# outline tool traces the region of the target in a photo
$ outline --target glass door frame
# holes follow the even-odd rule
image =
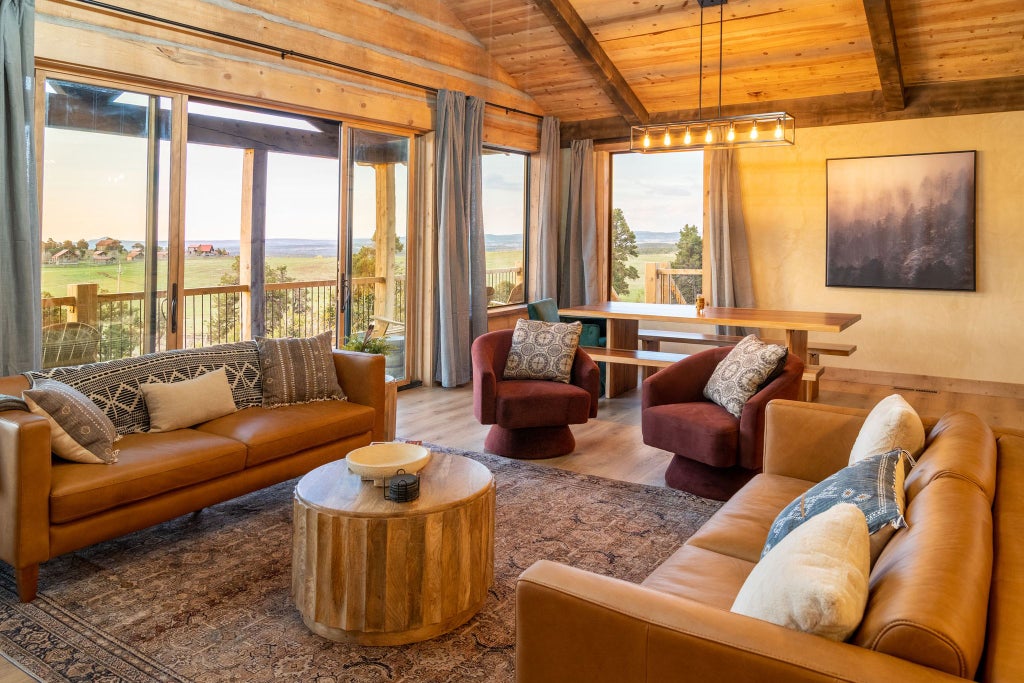
[[[167,98],[171,101],[170,122],[171,126],[169,176],[167,243],[167,274],[163,292],[167,300],[166,319],[163,337],[165,349],[179,348],[182,331],[183,312],[177,304],[184,270],[183,254],[184,206],[183,175],[187,120],[181,114],[187,115],[187,95],[133,81],[99,77],[71,71],[37,66],[35,70],[35,131],[38,215],[42,217],[44,189],[43,165],[45,153],[46,95],[45,83],[49,80],[60,80],[132,92],[152,97]],[[153,301],[143,299],[145,310],[153,309]],[[156,190],[147,180],[147,192]],[[155,300],[160,292],[158,288],[150,297]],[[149,326],[149,319],[144,317],[144,324]]]
[[[383,133],[407,139],[406,236],[405,245],[406,261],[405,306],[405,376],[397,382],[400,387],[422,379],[411,375],[420,351],[410,342],[415,339],[415,329],[418,323],[416,307],[411,305],[415,300],[421,265],[411,257],[418,253],[417,234],[414,217],[416,194],[416,133],[410,130],[368,122],[343,121],[339,139],[341,166],[340,181],[341,185],[339,215],[340,219],[339,256],[339,291],[346,290],[339,298],[344,297],[343,306],[339,307],[339,336],[350,334],[348,327],[351,296],[352,243],[353,233],[351,228],[352,210],[350,199],[351,182],[349,173],[351,132],[355,130]]]

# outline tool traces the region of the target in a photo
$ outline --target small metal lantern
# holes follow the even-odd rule
[[[405,473],[405,469],[399,469],[395,475],[389,479],[387,486],[385,488],[385,499],[397,502],[410,502],[416,500],[419,496],[419,491],[420,479],[417,475]]]

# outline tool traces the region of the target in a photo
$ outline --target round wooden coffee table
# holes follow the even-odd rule
[[[420,473],[420,498],[403,504],[384,499],[384,489],[349,472],[344,459],[315,469],[300,480],[294,494],[294,532],[292,566],[292,596],[307,627],[325,638],[368,645],[399,645],[433,638],[468,621],[482,607],[493,579],[493,548],[495,489],[492,473],[482,464],[461,456],[433,452],[431,461]]]

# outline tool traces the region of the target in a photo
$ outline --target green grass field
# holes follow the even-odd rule
[[[141,260],[114,265],[72,264],[59,266],[47,264],[42,266],[42,290],[52,296],[65,296],[68,284],[99,283],[101,293],[144,291],[144,264]],[[336,263],[333,258],[288,256],[267,258],[270,267],[286,266],[288,276],[299,281],[330,279],[336,277]],[[193,257],[186,259],[186,288],[208,287],[220,285],[222,276],[232,272],[233,256]],[[674,259],[674,250],[654,252],[643,251],[638,257],[630,259],[629,264],[637,268],[639,279],[629,281],[629,292],[622,300],[643,301],[643,265],[648,262],[665,262]],[[522,251],[487,251],[487,269],[513,268],[522,263]],[[166,281],[166,261],[159,261],[158,281],[161,288]],[[404,271],[404,254],[401,254],[396,270]]]

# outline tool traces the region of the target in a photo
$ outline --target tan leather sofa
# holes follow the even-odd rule
[[[0,411],[0,559],[14,566],[20,599],[27,602],[35,597],[40,563],[61,554],[116,537],[306,473],[317,466],[343,457],[351,450],[385,438],[384,356],[335,350],[335,368],[348,400],[316,402],[272,408],[250,407],[191,428],[162,433],[131,433],[118,440],[119,460],[114,465],[78,464],[50,456],[50,428],[45,418],[21,411]],[[0,393],[19,395],[29,384],[24,376],[0,377]]]
[[[929,427],[927,446],[907,480],[909,528],[896,533],[875,564],[870,577],[870,594],[864,620],[848,642],[836,642],[729,612],[733,600],[758,558],[773,519],[790,500],[844,465],[867,411],[777,400],[768,406],[764,469],[639,586],[543,560],[523,572],[517,586],[517,680],[523,683],[571,680],[624,683],[644,681],[951,681],[975,678],[986,681],[1024,681],[1024,438],[1017,434],[996,435],[976,416],[962,412],[949,413]]]

